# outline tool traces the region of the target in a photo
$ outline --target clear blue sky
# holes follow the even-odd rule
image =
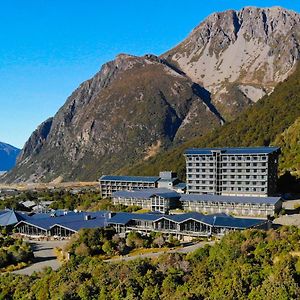
[[[245,6],[282,6],[300,12],[300,0],[275,1],[261,0],[252,1],[232,0],[212,0],[208,1],[198,0],[151,0],[93,0],[2,0],[0,6],[0,141],[6,142],[21,147],[36,127],[47,118],[53,115],[63,104],[72,91],[83,81],[89,78],[98,71],[101,65],[107,61],[112,60],[119,52],[137,55],[148,53],[161,54],[178,43],[188,35],[190,31],[212,12],[230,9],[239,9]]]

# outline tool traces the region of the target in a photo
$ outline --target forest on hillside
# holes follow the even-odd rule
[[[298,151],[300,137],[298,119],[300,115],[300,63],[293,74],[283,82],[277,85],[272,94],[264,97],[259,101],[239,115],[236,119],[230,122],[206,135],[198,137],[185,143],[176,146],[170,150],[159,154],[147,161],[142,161],[136,164],[123,168],[119,171],[120,174],[141,175],[157,175],[160,170],[171,170],[176,171],[181,178],[185,178],[185,162],[183,154],[185,149],[193,147],[205,148],[214,147],[239,147],[276,145],[282,147],[282,153],[279,163],[279,170],[281,175],[287,172],[291,172],[297,175],[300,170],[300,152]]]
[[[212,246],[206,246],[188,254],[165,254],[154,260],[142,259],[119,263],[106,263],[96,256],[91,256],[87,253],[78,254],[56,272],[46,268],[42,273],[36,273],[31,276],[24,276],[12,274],[5,274],[0,277],[0,299],[28,299],[35,300],[58,299],[114,300],[129,299],[155,300],[159,299],[186,300],[202,299],[229,300],[233,299],[290,300],[300,298],[300,229],[293,227],[282,227],[277,230],[262,231],[258,230],[248,230],[241,232],[233,232],[227,235],[219,242]]]

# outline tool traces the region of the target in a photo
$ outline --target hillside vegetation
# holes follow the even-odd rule
[[[143,260],[139,259],[130,262],[114,263],[106,263],[95,257],[78,255],[57,271],[48,269],[41,273],[30,276],[23,276],[12,274],[5,274],[0,277],[0,299],[28,299],[35,300],[58,299],[78,300],[82,299],[95,300],[116,300],[120,299],[143,300],[156,300],[161,299],[180,300],[205,299],[218,300],[222,299],[231,300],[247,299],[254,300],[270,300],[299,299],[300,291],[300,273],[299,244],[300,234],[299,229],[291,227],[283,227],[277,231],[271,230],[267,232],[256,230],[249,230],[242,232],[233,232],[227,235],[218,243],[213,246],[207,246],[187,255],[181,254],[166,254],[152,261],[147,259]]]
[[[283,159],[280,160],[279,168],[282,173],[287,170],[300,171],[300,165],[293,162],[300,159],[300,152],[296,150],[298,146],[297,139],[293,140],[293,135],[298,134],[297,130],[298,122],[293,127],[283,134],[283,132],[293,125],[300,115],[300,66],[299,63],[294,73],[286,80],[277,86],[272,94],[261,99],[261,100],[241,114],[233,121],[214,131],[204,136],[194,139],[168,151],[160,154],[148,160],[126,168],[121,169],[119,173],[156,175],[162,169],[177,171],[180,176],[184,178],[185,170],[185,163],[183,155],[186,148],[193,147],[227,147],[275,145],[283,146]],[[287,145],[292,138],[293,143]]]

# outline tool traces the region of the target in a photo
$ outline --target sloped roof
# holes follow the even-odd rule
[[[175,215],[171,215],[157,214],[159,215],[151,214],[145,214],[123,213],[118,213],[114,216],[107,222],[110,224],[117,224],[126,225],[129,221],[134,220],[140,220],[156,222],[160,219],[164,218],[172,221],[178,224],[192,219],[206,224],[213,227],[220,227],[240,229],[245,229],[260,225],[268,221],[264,219],[260,219],[236,218],[232,216],[222,213],[218,214],[204,215],[195,211],[190,213],[181,214]]]
[[[48,230],[55,225],[60,225],[64,227],[69,228],[75,231],[77,231],[82,228],[89,228],[104,227],[107,222],[108,215],[107,211],[89,212],[80,212],[76,213],[71,211],[63,215],[53,216],[52,218],[51,214],[42,213],[40,214],[36,214],[31,217],[29,217],[25,220],[21,220],[16,226],[20,224],[21,222],[25,222],[32,225],[45,230]],[[88,215],[92,218],[87,220],[85,218]]]
[[[223,154],[242,154],[240,155],[247,154],[270,154],[274,152],[279,152],[281,148],[277,147],[243,147],[235,148],[237,147],[233,148],[190,148],[186,150],[184,154],[187,155],[210,155],[215,151],[219,151]]]
[[[20,213],[13,210],[6,210],[8,211],[4,211],[1,215],[0,213],[0,226],[6,226],[13,225],[19,222],[20,221],[25,220],[28,216],[25,214]]]
[[[165,216],[163,214],[153,213],[148,213],[140,214],[136,213],[120,212],[121,213],[116,213],[116,214],[112,216],[112,218],[108,220],[108,223],[113,224],[120,224],[124,225],[128,223],[129,221],[134,220],[154,221],[159,219],[163,216]]]

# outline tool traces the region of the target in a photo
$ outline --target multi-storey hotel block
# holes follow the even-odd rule
[[[244,196],[262,196],[273,195],[276,191],[278,156],[280,152],[280,148],[276,147],[256,147],[252,148],[230,148],[188,149],[185,151],[186,167],[187,194],[208,194],[221,195]]]
[[[112,200],[114,205],[123,204],[121,205],[131,206],[135,205],[153,212],[168,213],[170,209],[174,209],[180,206],[179,199],[181,195],[176,192],[169,189],[163,188],[155,188],[153,189],[136,190],[128,191],[120,191],[114,192],[112,196]]]
[[[99,180],[101,197],[105,198],[110,197],[114,192],[124,190],[136,190],[154,188],[168,188],[176,191],[182,193],[185,191],[186,185],[178,180],[176,173],[171,172],[167,171],[162,171],[164,172],[160,172],[159,176],[125,176],[107,175],[103,175]]]
[[[280,197],[256,197],[234,196],[227,196],[199,194],[182,194],[180,200],[183,209],[187,211],[193,211],[205,213],[222,213],[247,216],[258,216],[262,217],[273,216],[281,210],[282,206],[282,202]]]

